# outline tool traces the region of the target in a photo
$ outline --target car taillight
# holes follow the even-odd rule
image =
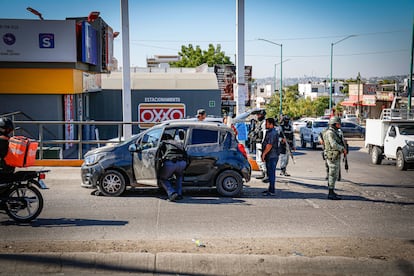
[[[239,143],[238,145],[238,149],[243,155],[247,160],[248,158],[248,156],[245,148],[244,145]]]
[[[45,179],[46,178],[46,174],[44,173],[40,173],[39,175],[39,179]]]

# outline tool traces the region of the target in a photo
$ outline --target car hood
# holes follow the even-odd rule
[[[85,157],[88,156],[95,154],[101,153],[104,152],[110,152],[114,150],[119,146],[117,145],[109,145],[105,146],[93,149],[88,151],[85,155]]]
[[[238,115],[233,119],[233,123],[245,122],[247,118],[251,115],[254,115],[258,113],[263,110],[266,110],[263,108],[254,108]]]

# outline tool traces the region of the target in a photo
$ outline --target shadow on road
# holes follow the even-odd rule
[[[105,220],[83,219],[73,219],[67,218],[49,219],[45,219],[39,218],[34,221],[30,223],[19,223],[12,221],[1,222],[1,225],[18,225],[36,227],[44,227],[48,228],[55,227],[61,227],[94,226],[123,226],[129,223],[128,221],[112,220]]]

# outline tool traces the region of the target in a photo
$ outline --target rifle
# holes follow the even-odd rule
[[[287,140],[286,136],[283,131],[282,127],[280,125],[280,131],[283,137],[281,137],[285,139],[286,148],[289,153],[290,156],[294,164],[296,164],[293,154],[293,152],[292,152],[289,144]],[[294,136],[293,139],[295,139]]]
[[[349,147],[348,143],[345,142],[343,135],[343,134],[342,132],[341,137],[342,143],[345,148],[346,153],[347,154],[343,156],[343,157],[344,166],[346,171],[347,173],[349,168],[347,156],[349,152]]]

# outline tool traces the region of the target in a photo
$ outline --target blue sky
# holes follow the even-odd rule
[[[328,77],[330,73],[330,52],[331,44],[349,35],[357,35],[334,45],[333,72],[334,77],[355,78],[359,71],[364,78],[376,76],[403,75],[409,74],[410,64],[410,54],[414,13],[414,1],[406,0],[380,1],[375,0],[245,0],[245,65],[253,65],[253,78],[270,77],[274,75],[274,65],[280,63],[280,47],[257,39],[263,38],[283,45],[283,68],[283,77],[298,77],[309,76]],[[206,49],[209,43],[220,44],[223,50],[234,62],[236,38],[236,0],[130,0],[129,5],[131,52],[131,66],[146,67],[146,58],[166,54],[178,54],[182,45],[200,45],[202,49]],[[100,11],[103,19],[116,31],[121,31],[120,0],[1,0],[0,18],[33,19],[38,18],[25,9],[29,6],[40,11],[45,19],[60,19],[87,16],[90,11]],[[121,41],[120,37],[115,40],[115,57],[122,62]]]

